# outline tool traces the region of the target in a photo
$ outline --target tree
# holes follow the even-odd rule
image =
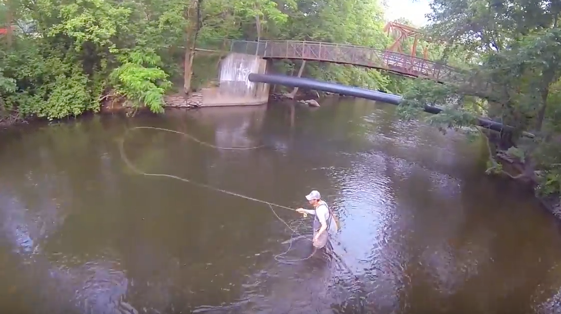
[[[418,81],[407,93],[402,112],[406,117],[426,103],[438,104],[444,107],[459,110],[431,118],[441,127],[446,128],[472,125],[475,115],[484,114],[515,127],[507,146],[492,150],[489,172],[505,173],[493,155],[505,162],[514,164],[520,173],[511,177],[528,179],[538,184],[538,189],[543,190],[546,184],[549,190],[561,191],[557,171],[554,179],[543,179],[554,170],[554,161],[544,157],[546,147],[551,151],[552,139],[557,137],[558,131],[552,126],[559,122],[557,115],[557,87],[561,74],[561,69],[558,65],[561,58],[560,41],[561,32],[558,22],[561,6],[560,2],[531,0],[511,1],[455,0],[451,1],[435,0],[432,4],[431,24],[428,29],[432,35],[446,42],[447,48],[444,52],[461,49],[471,62],[468,68],[474,81],[487,81],[493,90],[485,91],[489,97],[475,97],[466,89],[455,86],[439,86],[435,83]],[[537,136],[532,141],[524,138],[530,131]]]

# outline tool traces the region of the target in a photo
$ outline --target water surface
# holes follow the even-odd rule
[[[324,103],[320,109],[296,108],[275,104],[265,107],[204,109],[197,111],[173,111],[163,117],[145,116],[129,119],[116,116],[98,117],[50,126],[32,126],[0,134],[0,307],[5,313],[391,313],[554,313],[561,296],[561,240],[557,223],[528,194],[511,182],[485,176],[484,143],[466,141],[462,134],[443,134],[421,123],[398,121],[394,106],[357,100]],[[283,208],[273,208],[280,217],[307,237],[293,242],[292,248],[285,256],[274,258],[287,249],[292,233],[266,205],[167,178],[142,176],[131,171],[121,159],[118,146],[126,130],[136,126],[162,127],[188,133],[214,145],[229,147],[263,146],[254,150],[216,150],[200,145],[181,135],[141,129],[129,134],[124,149],[136,166],[148,172],[170,174],[293,208],[307,205],[304,197],[311,189],[318,189],[340,217],[342,230],[333,241],[336,259],[320,253],[300,263],[288,260],[309,257],[311,221]]]

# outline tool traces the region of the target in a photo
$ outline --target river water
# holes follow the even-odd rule
[[[30,126],[0,134],[0,313],[412,313],[556,313],[561,296],[561,237],[557,222],[528,194],[508,181],[484,176],[486,147],[481,141],[469,142],[461,134],[443,134],[421,123],[398,121],[394,106],[358,100],[346,100],[313,109],[273,105],[249,108],[221,108],[171,112],[164,117],[144,116],[128,119],[116,116],[97,117],[49,126]],[[214,150],[180,135],[145,129],[129,133],[124,146],[128,159],[144,171],[185,177],[215,187],[294,208],[307,205],[304,196],[313,189],[318,189],[340,218],[342,229],[333,239],[334,254],[319,252],[304,261],[312,252],[309,241],[312,220],[285,209],[273,207],[275,213],[305,238],[298,238],[274,215],[269,206],[168,178],[136,175],[122,160],[118,147],[126,129],[136,126],[164,127],[189,134],[217,146],[263,146],[252,150]]]

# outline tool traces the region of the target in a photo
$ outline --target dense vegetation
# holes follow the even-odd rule
[[[476,97],[461,86],[442,85],[418,80],[406,93],[406,102],[402,109],[405,116],[410,116],[427,103],[435,103],[445,105],[447,109],[444,114],[430,117],[432,123],[444,129],[472,125],[476,116],[485,115],[514,127],[513,137],[502,147],[488,146],[492,157],[489,163],[488,173],[499,173],[536,184],[538,193],[558,196],[561,190],[561,28],[559,24],[561,2],[555,1],[521,0],[489,1],[477,0],[433,0],[432,5],[431,22],[427,31],[435,37],[446,40],[445,45],[451,52],[461,50],[472,58],[466,65],[477,81],[485,80],[495,86],[486,98]],[[528,132],[536,136],[529,139]]]
[[[163,111],[163,95],[175,89],[194,90],[212,81],[217,73],[218,55],[194,55],[191,48],[224,49],[223,39],[293,39],[345,43],[384,48],[393,40],[384,33],[383,6],[379,0],[140,0],[131,1],[97,0],[0,0],[0,25],[15,25],[14,29],[0,35],[0,120],[25,118],[33,116],[56,119],[99,110],[102,102],[109,99],[125,100],[134,107],[146,106],[155,112]],[[407,99],[401,110],[404,117],[417,117],[417,110],[426,104],[439,104],[451,109],[428,119],[443,129],[472,125],[476,116],[485,115],[514,127],[513,135],[499,150],[490,145],[489,173],[506,173],[511,177],[537,183],[539,193],[551,195],[561,192],[561,48],[561,31],[558,21],[561,4],[551,1],[523,0],[488,1],[478,0],[434,0],[426,38],[438,39],[438,44],[432,46],[430,58],[445,61],[497,86],[488,97],[474,96],[460,86],[443,85],[425,81],[402,78],[379,71],[332,64],[307,64],[305,75],[346,84],[403,93]],[[289,73],[298,69],[300,63],[276,62],[276,71]],[[192,80],[190,70],[184,71],[183,64],[194,56]],[[506,172],[505,164],[512,164],[518,174]],[[535,138],[524,137],[525,132],[533,133]]]
[[[125,97],[132,106],[147,105],[153,112],[162,112],[162,95],[183,82],[183,66],[185,59],[190,60],[190,48],[222,49],[224,39],[299,39],[356,44],[382,48],[391,40],[384,32],[383,8],[378,1],[300,0],[160,0],[117,1],[113,0],[1,0],[0,5],[0,25],[15,25],[15,30],[0,36],[0,114],[6,117],[22,117],[35,116],[54,119],[78,115],[86,111],[97,111],[100,107],[100,101],[112,97]],[[336,65],[314,64],[307,67],[307,75],[348,84],[399,91],[407,80],[376,71]],[[183,85],[189,90],[195,89],[215,78],[218,56],[197,54],[193,66],[193,83]],[[291,71],[300,64],[283,63],[277,65],[278,71]]]

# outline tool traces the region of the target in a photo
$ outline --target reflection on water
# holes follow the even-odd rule
[[[485,147],[480,142],[470,143],[454,132],[444,135],[420,123],[397,121],[393,107],[364,101],[347,100],[314,110],[276,105],[248,108],[224,108],[171,112],[164,117],[147,116],[128,119],[110,116],[51,126],[28,127],[0,134],[0,308],[7,313],[438,313],[557,313],[561,296],[561,238],[555,221],[528,195],[511,183],[483,176]],[[125,130],[133,126],[156,126],[186,132],[214,145],[231,147],[264,146],[256,150],[220,151],[198,145],[184,136],[148,130],[137,130],[126,141],[127,156],[140,168],[149,172],[168,173],[279,204],[294,207],[305,206],[304,194],[317,188],[338,213],[343,229],[333,240],[335,255],[318,254],[301,262],[281,263],[274,256],[286,250],[292,234],[265,205],[199,188],[180,181],[136,175],[122,163],[117,146]],[[305,236],[311,234],[311,221],[285,209],[275,209],[278,215]],[[286,259],[300,259],[311,254],[309,238],[296,239]]]

